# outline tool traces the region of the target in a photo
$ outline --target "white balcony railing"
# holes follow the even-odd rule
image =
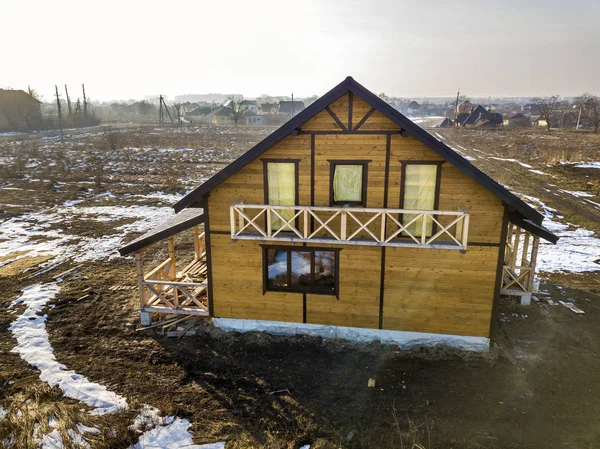
[[[469,214],[463,211],[419,210],[348,207],[292,206],[279,206],[235,203],[230,206],[231,239],[236,240],[249,240],[359,245],[432,248],[465,250],[467,246],[469,223]]]

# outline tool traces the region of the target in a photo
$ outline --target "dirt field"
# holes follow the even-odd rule
[[[139,331],[133,261],[112,257],[115,247],[142,231],[134,226],[147,214],[163,215],[172,201],[265,136],[270,129],[197,128],[83,133],[69,136],[63,143],[59,138],[0,142],[0,211],[0,249],[27,238],[21,249],[0,256],[0,405],[9,417],[0,418],[0,439],[8,447],[39,447],[32,434],[50,432],[50,415],[66,430],[78,422],[100,429],[100,434],[86,436],[93,448],[128,448],[139,436],[128,428],[138,404],[151,404],[163,413],[190,420],[196,444],[227,441],[226,449],[255,447],[296,449],[308,443],[313,448],[406,448],[416,441],[426,448],[600,448],[600,386],[595,376],[600,370],[600,276],[576,257],[590,255],[595,248],[565,247],[573,258],[573,272],[557,269],[541,273],[540,300],[525,308],[505,298],[490,354],[466,354],[445,350],[403,351],[379,344],[357,345],[308,337],[285,338],[256,333],[240,335],[210,329],[198,336],[176,339]],[[600,137],[585,133],[549,133],[530,131],[455,132],[435,130],[443,139],[510,188],[541,201],[540,210],[567,226],[565,232],[582,229],[600,233],[600,169],[575,167],[578,162],[600,161]],[[46,327],[57,361],[128,399],[132,411],[105,416],[90,416],[85,406],[39,380],[39,372],[10,350],[17,344],[8,327],[22,311],[22,306],[8,307],[28,284],[53,282],[58,274],[77,265],[79,269],[64,277],[52,307],[46,307]],[[83,261],[81,253],[106,246],[104,257]],[[561,300],[573,303],[586,313],[579,315],[557,303]],[[87,286],[99,294],[77,302]],[[369,378],[376,379],[376,388],[367,388]],[[66,438],[65,447],[77,447]],[[156,261],[165,254],[154,253]]]

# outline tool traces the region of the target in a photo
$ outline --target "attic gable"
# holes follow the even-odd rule
[[[476,167],[462,156],[421,128],[374,94],[350,77],[347,78],[282,126],[220,172],[195,189],[173,206],[176,212],[188,207],[209,193],[212,189],[287,136],[294,136],[303,133],[316,133],[320,131],[307,129],[302,125],[315,126],[318,120],[310,121],[318,115],[320,119],[331,125],[323,112],[328,114],[339,129],[322,130],[322,132],[345,134],[369,134],[369,128],[383,118],[392,123],[384,133],[405,135],[411,135],[496,196],[511,210],[539,225],[543,219],[542,215],[511,192]],[[356,125],[354,123],[359,114],[354,113],[354,97],[358,97],[371,108]],[[346,110],[347,117],[340,117],[335,114],[335,102],[339,101],[341,106],[347,99],[349,106]],[[358,106],[366,107],[357,101]]]

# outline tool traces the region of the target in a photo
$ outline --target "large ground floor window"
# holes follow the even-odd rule
[[[270,291],[280,291],[323,294],[339,296],[339,249],[277,246],[263,245],[263,292]]]

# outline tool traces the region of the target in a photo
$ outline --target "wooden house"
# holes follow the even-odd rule
[[[445,344],[473,350],[487,350],[496,306],[500,294],[523,296],[525,304],[531,296],[539,237],[555,242],[558,238],[541,225],[543,216],[441,141],[431,135],[361,85],[349,77],[173,206],[177,213],[172,220],[123,247],[120,254],[136,254],[142,318],[144,323],[161,314],[189,314],[212,317],[215,325],[234,330],[266,329],[286,333],[301,332],[362,340],[377,339],[406,346]],[[177,265],[173,235],[191,228],[194,235],[194,258],[186,267]],[[145,270],[143,255],[145,248],[166,239],[170,257],[156,268]]]

